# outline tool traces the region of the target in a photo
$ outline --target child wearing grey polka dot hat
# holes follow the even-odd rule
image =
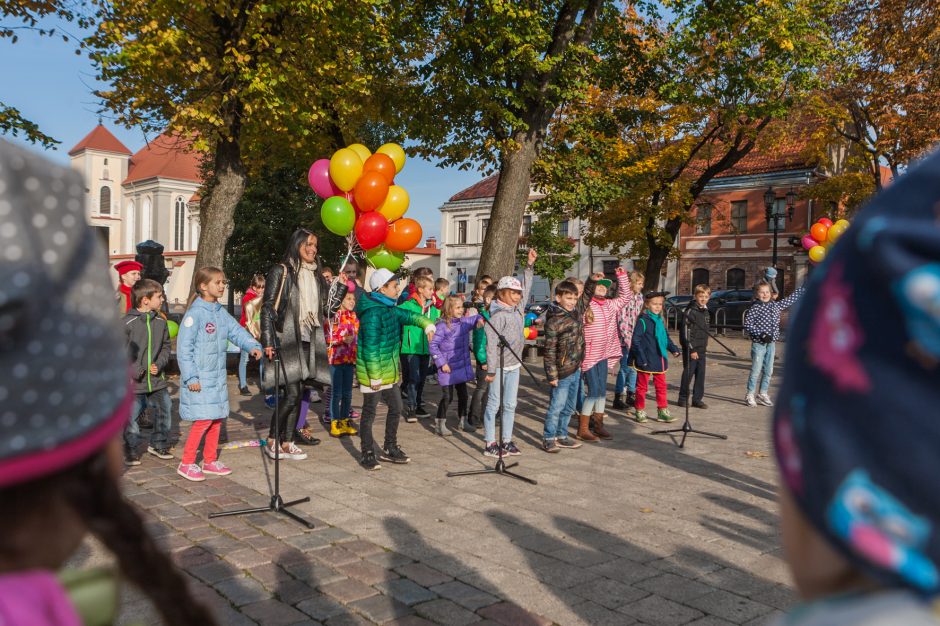
[[[124,574],[149,595],[168,623],[213,623],[207,611],[193,601],[186,583],[145,530],[140,516],[121,494],[118,478],[122,464],[120,437],[133,397],[129,383],[129,369],[115,307],[101,304],[113,301],[105,250],[84,220],[84,184],[78,174],[0,140],[0,277],[0,420],[0,500],[6,504],[0,524],[0,624],[49,624],[77,626],[84,621],[55,575],[90,530],[114,553]],[[100,612],[109,606],[107,592],[104,601],[93,603],[98,610],[95,623],[102,623]]]

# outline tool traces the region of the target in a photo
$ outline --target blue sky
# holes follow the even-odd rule
[[[43,131],[61,142],[57,147],[45,152],[51,159],[64,164],[68,162],[67,151],[98,124],[97,103],[91,91],[97,86],[92,65],[86,56],[74,55],[75,45],[58,38],[40,37],[34,33],[22,31],[16,44],[0,39],[0,64],[3,68],[3,78],[0,82],[0,101],[19,110],[28,119],[38,124]],[[411,200],[408,215],[421,223],[426,236],[439,236],[441,219],[438,207],[454,194],[480,180],[483,176],[477,171],[461,171],[454,168],[442,169],[423,159],[411,158],[402,173],[396,177],[396,183],[408,189]],[[110,122],[105,114],[103,124],[134,152],[145,144],[144,134],[136,129],[129,130]],[[34,150],[42,151],[41,147],[32,146]]]

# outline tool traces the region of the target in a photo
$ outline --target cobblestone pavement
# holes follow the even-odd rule
[[[268,503],[273,466],[257,447],[224,451],[222,459],[234,469],[233,475],[190,484],[175,475],[175,465],[144,454],[143,464],[125,473],[127,495],[145,512],[152,530],[189,576],[196,594],[216,611],[220,624],[495,624],[686,624],[707,625],[763,623],[793,602],[775,520],[775,472],[768,437],[769,409],[743,406],[743,388],[749,367],[748,343],[730,340],[740,358],[709,355],[707,410],[691,410],[695,426],[729,435],[726,441],[690,436],[683,451],[666,436],[651,435],[662,424],[636,424],[608,406],[613,440],[551,455],[538,449],[547,401],[545,383],[523,379],[516,425],[517,440],[523,452],[518,471],[539,481],[536,487],[501,476],[446,478],[446,471],[480,468],[492,463],[481,455],[481,435],[435,436],[426,420],[400,426],[399,441],[413,461],[404,467],[384,464],[380,472],[365,472],[358,465],[358,439],[331,439],[324,431],[322,445],[307,448],[309,460],[282,462],[281,483],[285,499],[310,496],[311,501],[293,509],[317,524],[313,531],[275,513],[208,519],[209,512]],[[269,414],[259,397],[242,398],[230,377],[234,412],[224,433],[231,442],[266,434]],[[155,612],[138,591],[126,590],[122,623],[159,623]],[[89,541],[73,561],[79,566],[104,560],[101,549]],[[680,369],[675,363],[669,375],[671,400],[675,400]],[[439,387],[427,385],[428,406],[439,396]],[[381,411],[375,430],[380,442],[384,418]]]

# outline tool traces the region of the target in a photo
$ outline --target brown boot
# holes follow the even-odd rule
[[[590,418],[589,425],[591,431],[601,439],[608,440],[612,438],[612,435],[605,429],[603,424],[604,414],[602,413],[593,413]]]
[[[597,442],[598,438],[590,432],[589,426],[590,416],[578,414],[579,426],[575,438],[587,442]]]

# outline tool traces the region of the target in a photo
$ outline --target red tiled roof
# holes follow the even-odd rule
[[[124,145],[110,132],[103,125],[99,124],[67,153],[71,156],[85,149],[92,149],[117,153],[131,155],[131,151]]]
[[[452,196],[449,201],[469,200],[495,197],[499,176],[498,174],[494,174]]]
[[[131,157],[128,176],[122,184],[158,177],[202,183],[200,168],[200,155],[191,149],[192,140],[175,135],[168,135],[163,133]]]
[[[199,203],[201,200],[201,196],[199,192],[197,192],[189,199],[188,203]]]
[[[719,174],[714,178],[721,178],[756,175],[774,172],[814,168],[817,164],[812,158],[807,158],[806,151],[808,143],[806,140],[797,140],[781,146],[776,146],[763,150],[756,148],[743,158],[734,166]]]
[[[415,254],[431,256],[439,256],[441,253],[441,249],[434,247],[435,248],[427,247],[422,247],[418,248],[414,248],[407,251],[406,254]]]

